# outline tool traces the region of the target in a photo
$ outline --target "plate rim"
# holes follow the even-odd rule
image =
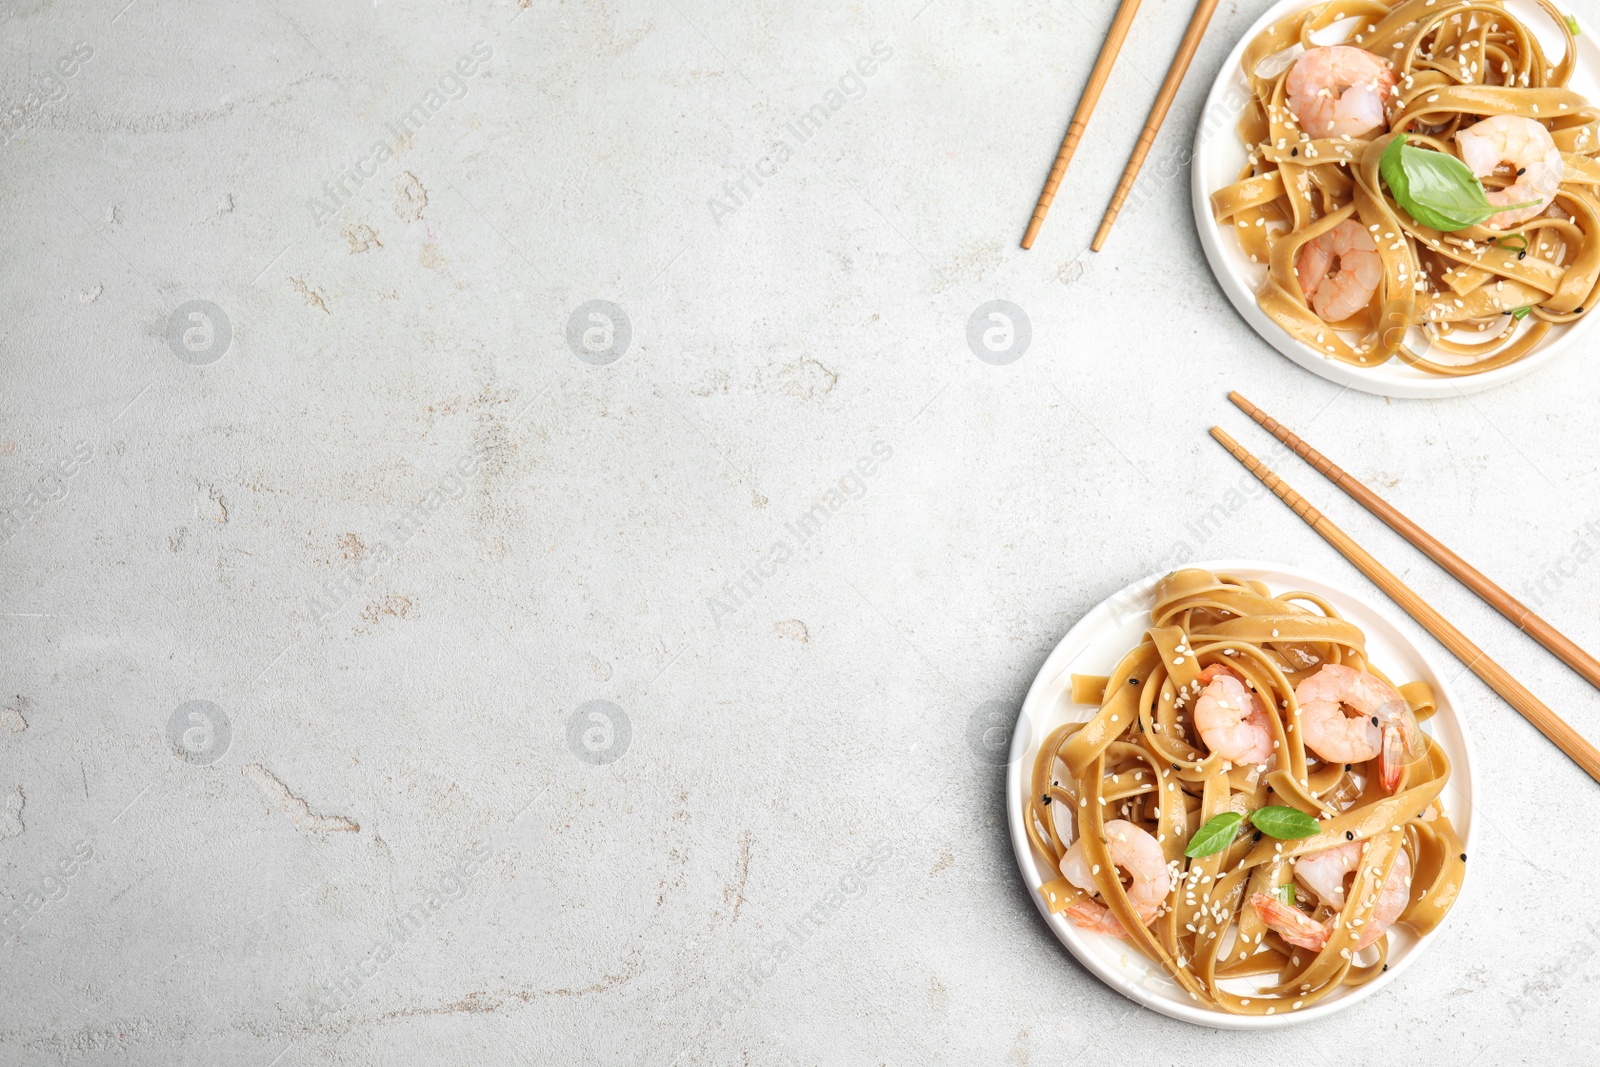
[[[1292,336],[1260,310],[1249,282],[1238,274],[1224,245],[1222,231],[1210,212],[1210,193],[1202,171],[1215,137],[1233,135],[1233,123],[1225,122],[1207,133],[1213,115],[1223,110],[1223,98],[1240,64],[1247,43],[1268,25],[1297,10],[1314,6],[1319,0],[1277,0],[1241,36],[1225,60],[1203,103],[1192,144],[1190,160],[1191,205],[1197,232],[1213,276],[1238,313],[1261,339],[1286,358],[1326,380],[1366,393],[1401,399],[1434,399],[1458,397],[1492,389],[1538,371],[1576,347],[1590,327],[1592,316],[1582,318],[1546,347],[1506,367],[1464,377],[1415,377],[1398,373],[1392,361],[1374,368],[1358,368],[1328,358]],[[1600,77],[1600,46],[1590,32],[1588,23],[1574,13],[1580,25],[1577,48],[1594,52],[1591,69]]]
[[[1457,900],[1438,927],[1377,978],[1335,999],[1325,1000],[1303,1011],[1269,1016],[1233,1015],[1161,997],[1110,968],[1070,925],[1058,923],[1036,889],[1043,883],[1025,829],[1022,793],[1023,765],[1032,735],[1032,717],[1028,714],[1069,663],[1068,648],[1082,630],[1099,622],[1096,616],[1120,599],[1147,595],[1158,581],[1177,570],[1193,568],[1257,578],[1287,589],[1304,580],[1319,584],[1367,610],[1392,628],[1406,647],[1434,675],[1440,715],[1448,715],[1460,734],[1462,751],[1451,771],[1470,815],[1462,839],[1463,849],[1472,853],[1478,829],[1473,794],[1475,753],[1471,733],[1450,679],[1431,650],[1414,639],[1391,612],[1342,582],[1294,565],[1252,559],[1225,559],[1196,562],[1152,573],[1115,591],[1084,612],[1058,641],[1037,672],[1021,705],[1008,750],[1006,802],[1009,835],[1025,889],[1055,938],[1087,970],[1114,991],[1144,1007],[1179,1021],[1216,1029],[1237,1030],[1277,1029],[1321,1020],[1366,1000],[1399,978],[1434,942],[1449,924],[1471,880],[1465,873]]]

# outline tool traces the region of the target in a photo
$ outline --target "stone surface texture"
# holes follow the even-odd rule
[[[973,717],[1017,706],[1045,655],[1083,612],[1128,582],[1184,559],[1249,557],[1297,563],[1376,596],[1370,585],[1205,437],[1214,421],[1261,451],[1266,439],[1223,399],[1241,388],[1590,648],[1600,647],[1600,434],[1592,350],[1486,395],[1393,403],[1335,386],[1289,363],[1252,333],[1225,301],[1198,248],[1183,162],[1203,96],[1228,49],[1265,5],[1224,3],[1106,251],[1085,250],[1190,11],[1175,0],[1147,0],[1036,248],[1016,244],[1113,9],[1112,0],[409,2],[19,0],[1,21],[4,182],[0,182],[0,502],[15,513],[0,549],[0,1064],[751,1064],[1592,1063],[1600,935],[1591,897],[1600,790],[1469,673],[1457,680],[1478,751],[1476,876],[1444,936],[1389,991],[1327,1022],[1270,1034],[1211,1032],[1141,1010],[1102,986],[1054,941],[1019,881],[1002,811],[1004,771],[967,743]],[[1296,460],[1279,470],[1590,737],[1600,737],[1600,697]],[[968,321],[991,300],[1022,310],[1032,337],[1009,363],[1002,320]]]

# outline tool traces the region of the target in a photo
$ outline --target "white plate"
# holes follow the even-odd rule
[[[1465,377],[1445,377],[1429,374],[1394,359],[1379,367],[1360,368],[1335,360],[1290,336],[1259,309],[1255,294],[1267,272],[1266,264],[1251,264],[1230,230],[1226,234],[1211,215],[1210,193],[1235,181],[1248,156],[1235,131],[1244,95],[1248,92],[1240,64],[1247,44],[1269,25],[1311,5],[1302,0],[1282,0],[1270,8],[1241,38],[1223,65],[1205,105],[1197,132],[1191,167],[1192,203],[1198,232],[1212,270],[1234,306],[1259,335],[1286,357],[1326,379],[1361,391],[1399,398],[1432,398],[1454,396],[1485,390],[1535,371],[1574,347],[1594,316],[1590,314],[1569,325],[1555,326],[1543,344],[1532,354],[1508,366]],[[1584,23],[1577,41],[1580,60],[1569,87],[1593,101],[1600,101],[1600,43]],[[1551,50],[1558,48],[1559,34],[1542,9],[1524,0],[1511,0],[1507,7]]]
[[[1037,888],[1058,876],[1052,869],[1042,872],[1025,831],[1024,806],[1038,749],[1051,730],[1064,722],[1089,719],[1096,708],[1071,704],[1071,674],[1109,675],[1125,654],[1142,640],[1160,573],[1132,584],[1098,605],[1070,630],[1047,659],[1029,690],[1016,726],[1009,755],[1007,806],[1012,843],[1030,896],[1057,937],[1085,967],[1124,996],[1174,1019],[1223,1029],[1270,1029],[1323,1019],[1386,988],[1417,959],[1424,947],[1441,937],[1446,923],[1423,940],[1398,926],[1391,929],[1387,971],[1361,987],[1346,988],[1301,1011],[1273,1016],[1235,1016],[1196,1005],[1175,981],[1119,939],[1081,931],[1062,915],[1051,915]],[[1369,658],[1397,683],[1428,681],[1438,700],[1439,710],[1424,726],[1452,762],[1452,776],[1440,800],[1470,855],[1473,851],[1471,745],[1446,673],[1383,612],[1344,588],[1297,569],[1277,564],[1238,560],[1192,564],[1206,570],[1265,581],[1275,595],[1290,590],[1310,591],[1324,598],[1366,635]]]

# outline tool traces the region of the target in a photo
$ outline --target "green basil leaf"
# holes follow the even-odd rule
[[[1397,202],[1419,225],[1443,232],[1450,232],[1476,223],[1460,223],[1455,217],[1435,211],[1427,200],[1419,201],[1413,193],[1411,168],[1407,165],[1410,161],[1410,155],[1419,151],[1406,145],[1404,135],[1398,135],[1391,141],[1380,161],[1380,175]]]
[[[1514,309],[1509,312],[1514,319],[1519,321],[1527,317],[1531,312],[1531,306],[1523,306]]]
[[[1243,819],[1242,815],[1236,812],[1225,812],[1212,818],[1197,831],[1191,839],[1184,855],[1190,858],[1200,858],[1220,852],[1231,844]]]
[[[1256,810],[1251,816],[1251,823],[1264,834],[1282,840],[1302,839],[1317,835],[1320,831],[1317,821],[1307,814],[1297,809],[1284,806],[1269,806]]]
[[[1452,232],[1474,226],[1503,211],[1535,205],[1541,201],[1502,206],[1489,204],[1482,184],[1463,162],[1450,154],[1409,146],[1403,134],[1395,137],[1380,159],[1380,174],[1397,202],[1420,225],[1443,232]]]
[[[1404,204],[1410,200],[1409,185],[1405,171],[1401,163],[1401,154],[1406,146],[1404,134],[1393,137],[1380,159],[1380,176],[1398,202]]]
[[[1409,170],[1405,165],[1405,153],[1412,151],[1406,143],[1404,134],[1393,137],[1380,160],[1380,175],[1398,204],[1420,225],[1445,232],[1455,229],[1454,220],[1435,213],[1425,204],[1419,204],[1412,195]]]
[[[1446,153],[1414,148],[1408,145],[1401,150],[1401,162],[1407,177],[1409,193],[1414,206],[1458,224],[1432,228],[1451,230],[1473,225],[1499,210],[1489,205],[1481,183],[1459,159]]]

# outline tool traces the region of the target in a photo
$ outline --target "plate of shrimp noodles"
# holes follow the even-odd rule
[[[1170,1017],[1224,1029],[1275,1027],[1327,1016],[1383,988],[1432,940],[1462,890],[1470,847],[1470,744],[1445,677],[1386,615],[1325,580],[1278,564],[1231,561],[1198,565],[1136,582],[1091,610],[1055,647],[1027,694],[1011,743],[1007,802],[1011,836],[1023,878],[1047,923],[1078,960],[1123,995]]]
[[[1574,344],[1600,301],[1600,83],[1600,48],[1572,14],[1548,0],[1287,0],[1270,8],[1234,48],[1210,93],[1197,134],[1192,165],[1194,212],[1207,260],[1240,314],[1280,352],[1318,374],[1353,388],[1395,397],[1438,397],[1486,389],[1541,367]]]

